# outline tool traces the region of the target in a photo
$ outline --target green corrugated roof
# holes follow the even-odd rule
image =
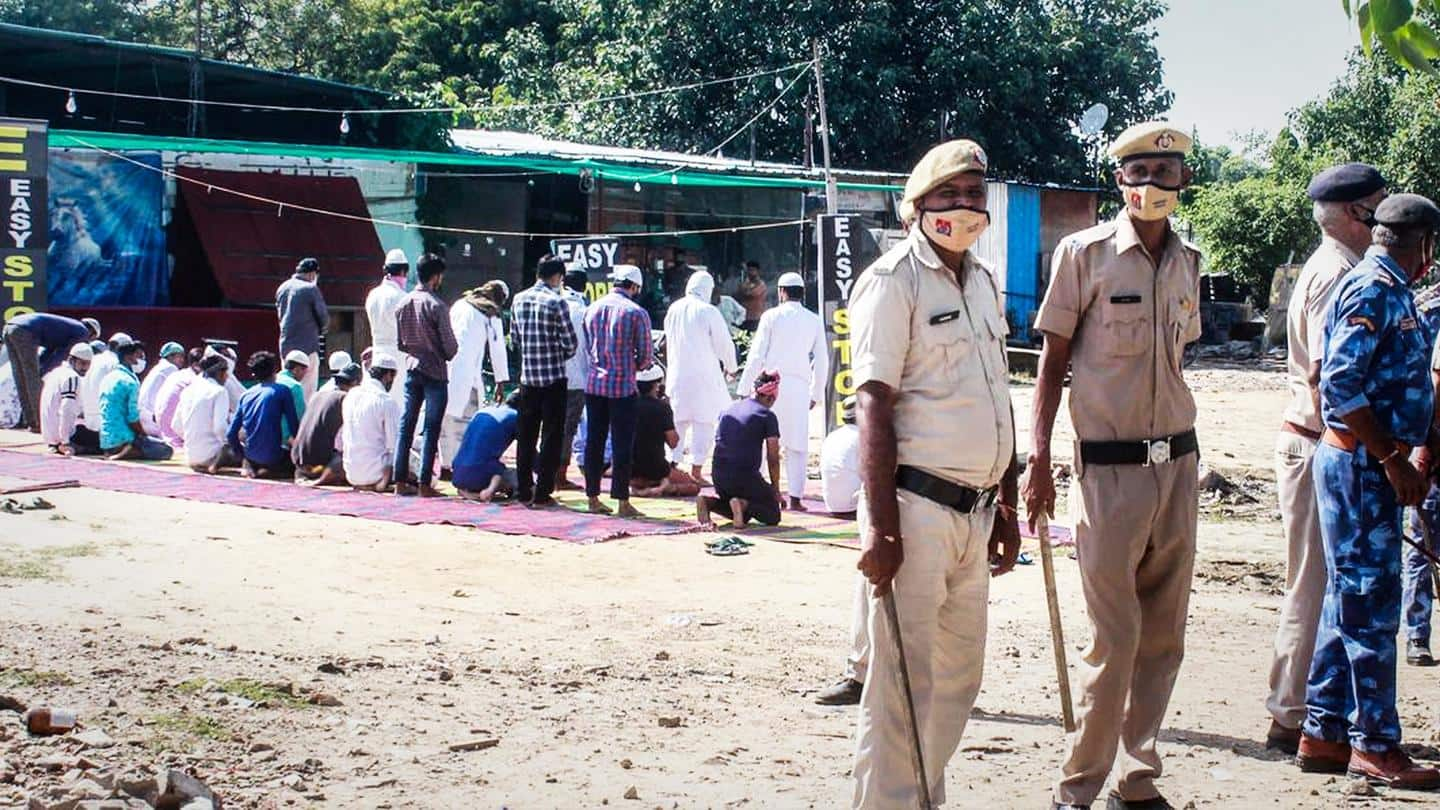
[[[746,175],[741,173],[711,172],[690,168],[673,173],[658,173],[654,166],[637,166],[593,160],[570,160],[528,155],[501,156],[462,152],[441,152],[224,140],[62,130],[50,130],[49,145],[53,148],[98,148],[116,151],[164,151],[298,157],[328,160],[370,160],[432,165],[538,171],[559,174],[577,175],[585,167],[596,171],[603,179],[620,182],[665,185],[675,184],[683,186],[823,189],[824,183],[817,179]],[[839,182],[838,188],[854,190],[896,192],[903,190],[899,185]]]

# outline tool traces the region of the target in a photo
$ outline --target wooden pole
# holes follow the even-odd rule
[[[819,44],[817,39],[812,39],[813,68],[815,75],[821,134],[822,152],[824,167],[826,190],[827,213],[833,215],[838,213],[838,193],[832,171],[828,119]]]
[[[1047,516],[1041,514],[1036,522],[1049,615],[1058,686],[1060,694],[1063,724],[1067,733],[1075,731],[1075,726],[1063,630],[1060,614]]]

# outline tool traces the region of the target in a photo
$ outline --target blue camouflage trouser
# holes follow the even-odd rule
[[[1396,638],[1400,615],[1402,510],[1378,462],[1362,449],[1352,453],[1321,443],[1315,453],[1313,470],[1328,579],[1307,688],[1307,715],[1302,730],[1309,736],[1333,742],[1346,742],[1366,752],[1382,752],[1398,747],[1401,732],[1396,705]]]
[[[1429,559],[1407,543],[1405,547],[1404,568],[1404,617],[1407,640],[1429,645],[1434,587]],[[1440,543],[1440,487],[1432,486],[1422,505],[1417,509],[1409,510],[1408,533],[1411,539],[1429,547],[1433,552]]]

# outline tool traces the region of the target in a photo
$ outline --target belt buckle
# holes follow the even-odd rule
[[[1171,459],[1171,439],[1145,440],[1146,454],[1146,461],[1144,466],[1150,466],[1168,463]]]

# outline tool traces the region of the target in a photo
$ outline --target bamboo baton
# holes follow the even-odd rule
[[[898,678],[902,689],[912,746],[912,763],[915,774],[920,810],[934,810],[925,769],[923,750],[918,725],[918,720],[914,705],[907,663],[895,601],[893,589],[882,598],[883,605],[891,633],[894,638],[898,661]]]
[[[1048,520],[1043,513],[1038,516],[1036,523],[1049,616],[1064,728],[1067,733],[1075,731],[1075,726],[1064,639],[1057,593]]]

